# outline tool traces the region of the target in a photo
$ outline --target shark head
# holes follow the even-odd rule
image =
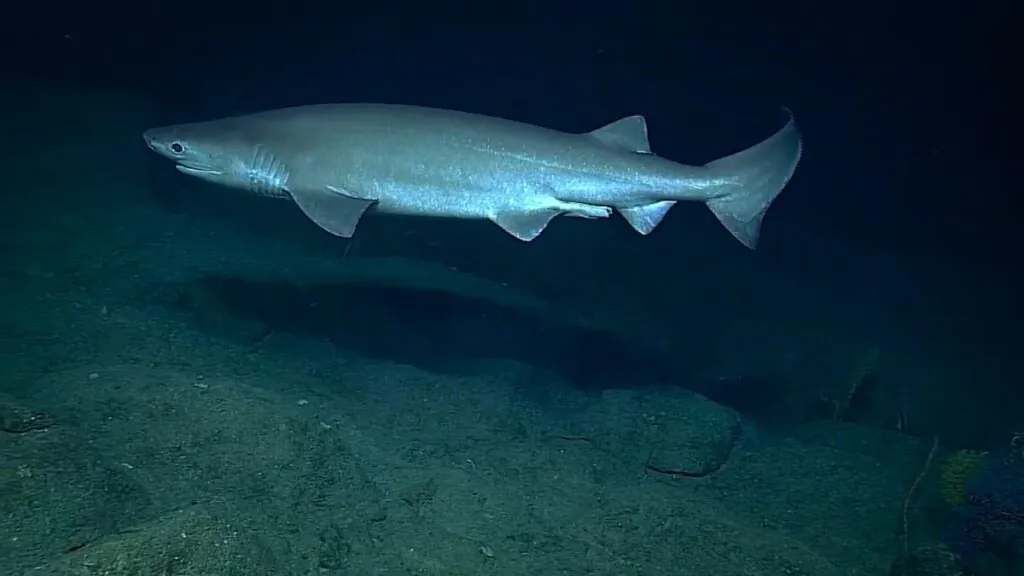
[[[286,188],[288,173],[281,162],[265,148],[228,120],[168,126],[144,131],[143,138],[148,147],[158,154],[173,161],[177,170],[185,174],[217,184],[270,196],[287,196]]]

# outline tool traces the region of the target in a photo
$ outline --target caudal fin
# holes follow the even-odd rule
[[[763,218],[770,204],[781,192],[791,178],[800,159],[802,151],[801,138],[791,113],[786,125],[771,137],[745,150],[712,162],[706,166],[713,172],[712,178],[722,181],[720,193],[707,201],[707,205],[719,220],[737,240],[752,249],[756,247]]]

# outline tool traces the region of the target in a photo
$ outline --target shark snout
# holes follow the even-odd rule
[[[186,151],[182,143],[175,137],[165,129],[156,128],[145,131],[142,136],[145,143],[152,150],[165,157],[178,161],[184,156]]]
[[[148,130],[143,133],[142,137],[148,148],[155,152],[164,156],[168,156],[168,152],[165,147],[160,145],[160,141],[153,130]]]

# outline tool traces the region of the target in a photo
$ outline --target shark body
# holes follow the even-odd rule
[[[650,153],[644,117],[629,116],[585,134],[568,133],[509,120],[456,111],[390,104],[330,104],[288,108],[235,117],[152,129],[143,134],[150,149],[174,161],[179,171],[211,182],[260,194],[294,200],[305,214],[328,233],[351,238],[361,217],[371,208],[383,213],[470,219],[488,219],[524,242],[537,238],[556,215],[604,219],[617,210],[642,235],[653,231],[676,202],[703,201],[736,239],[754,249],[765,212],[790,179],[802,154],[801,138],[792,118],[773,136],[745,150],[701,166],[686,166]]]

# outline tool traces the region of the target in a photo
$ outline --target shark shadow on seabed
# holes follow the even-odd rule
[[[190,314],[200,329],[251,345],[277,332],[298,338],[325,341],[362,355],[412,365],[434,372],[462,374],[482,369],[482,360],[510,360],[555,373],[573,386],[586,389],[623,388],[666,381],[670,363],[645,355],[617,336],[539,316],[534,312],[449,293],[368,284],[326,283],[303,285],[214,276],[206,276],[181,284],[164,285],[152,292],[162,306]],[[237,329],[241,326],[260,326],[258,330]]]

